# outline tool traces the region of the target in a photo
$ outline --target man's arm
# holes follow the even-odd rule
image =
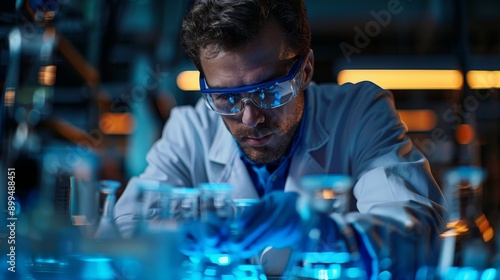
[[[348,213],[344,219],[354,230],[360,247],[370,259],[373,276],[386,270],[393,274],[393,278],[413,278],[417,269],[421,266],[433,263],[437,260],[439,235],[444,225],[445,203],[442,193],[431,173],[428,161],[414,146],[407,135],[407,127],[400,119],[395,107],[392,93],[381,89],[370,82],[352,85],[351,99],[352,105],[346,113],[350,122],[354,124],[346,134],[350,140],[347,144],[353,177],[356,181],[353,191],[359,213]]]
[[[396,278],[412,278],[420,266],[436,261],[438,236],[443,226],[444,204],[442,194],[431,174],[427,160],[413,146],[406,134],[406,127],[401,122],[394,107],[392,95],[371,83],[360,83],[340,87],[339,97],[327,110],[329,123],[333,120],[337,123],[327,132],[336,140],[329,142],[337,144],[331,150],[340,149],[339,153],[329,153],[328,147],[315,156],[335,156],[330,166],[337,164],[339,160],[344,163],[346,174],[350,174],[356,181],[353,191],[359,212],[348,213],[337,219],[322,218],[322,244],[329,248],[329,240],[338,240],[342,234],[354,234],[372,276],[377,277],[378,273],[388,270]],[[274,194],[271,199],[264,198],[260,211],[250,217],[245,217],[244,227],[248,227],[247,236],[242,236],[239,244],[242,249],[252,251],[251,245],[257,244],[278,247],[294,246],[286,236],[296,236],[291,234],[294,230],[303,231],[296,217],[288,212],[295,211],[293,197],[283,194]],[[339,232],[340,224],[352,229]],[[289,220],[275,222],[272,218]],[[408,251],[412,252],[410,257]]]
[[[203,103],[198,103],[197,108],[187,107],[177,107],[172,110],[170,117],[163,129],[162,136],[151,148],[147,155],[147,160],[148,164],[144,172],[138,177],[132,177],[115,207],[115,220],[118,227],[123,236],[128,237],[132,235],[137,222],[139,208],[138,199],[140,185],[149,179],[159,181],[174,186],[190,187],[195,186],[198,182],[207,181],[207,178],[204,165],[205,151],[210,144],[207,136],[213,128],[209,125],[210,121],[207,117],[202,115],[206,110],[202,107]],[[152,203],[149,200],[144,203]]]

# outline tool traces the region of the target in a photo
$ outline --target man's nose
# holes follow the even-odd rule
[[[247,125],[251,127],[254,127],[260,123],[263,123],[265,120],[265,116],[260,108],[255,105],[251,100],[245,100],[244,102],[243,109],[242,122]]]

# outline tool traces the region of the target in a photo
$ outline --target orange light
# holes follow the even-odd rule
[[[481,215],[481,216],[477,218],[475,222],[479,229],[482,234],[484,241],[486,242],[490,241],[493,237],[494,235],[494,231],[492,227],[490,225],[484,214]]]
[[[456,221],[451,221],[447,223],[446,227],[446,231],[440,234],[441,237],[446,237],[463,235],[463,234],[468,232],[469,230],[467,223],[465,223],[461,220],[454,220]]]
[[[48,66],[44,66],[40,68],[39,75],[39,82],[41,85],[52,86],[55,84],[56,76],[56,66],[54,65],[50,65]]]
[[[491,227],[487,228],[483,233],[482,231],[483,240],[486,242],[490,241],[494,236],[494,230]]]
[[[333,190],[325,189],[326,190],[322,190],[319,198],[326,199],[334,199],[336,196],[334,191]]]
[[[134,129],[135,123],[132,115],[128,113],[102,113],[99,123],[99,126],[103,133],[108,134],[130,134]]]
[[[476,70],[468,71],[466,77],[468,85],[473,89],[483,89],[496,88],[500,88],[500,71],[488,71]]]
[[[86,217],[87,216],[81,215],[72,215],[72,224],[76,226],[82,226],[91,225],[91,224]]]
[[[473,127],[472,126],[467,124],[463,124],[458,126],[455,132],[455,136],[458,143],[463,145],[471,143],[475,136],[475,132]]]
[[[431,110],[398,110],[398,113],[401,119],[406,125],[409,131],[429,131],[435,128],[437,122],[437,118],[435,113]]]
[[[181,90],[190,91],[200,90],[199,83],[199,78],[200,74],[199,71],[184,71],[180,73],[179,73],[176,80],[177,85]]]
[[[458,90],[462,88],[463,80],[462,74],[457,70],[420,70],[398,69],[347,69],[339,72],[337,79],[339,84],[350,82],[354,83],[362,81],[371,81],[385,89],[399,90],[412,89]]]
[[[13,106],[15,99],[15,88],[13,87],[7,87],[5,91],[5,106],[9,107],[12,106]]]

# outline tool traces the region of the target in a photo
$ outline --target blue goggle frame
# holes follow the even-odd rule
[[[200,77],[200,90],[207,106],[212,110],[221,115],[234,115],[240,113],[243,109],[246,101],[250,101],[259,108],[266,109],[273,109],[285,105],[296,97],[301,87],[302,81],[302,70],[302,57],[299,56],[287,75],[278,78],[273,80],[253,85],[244,86],[233,88],[209,88],[205,77]]]

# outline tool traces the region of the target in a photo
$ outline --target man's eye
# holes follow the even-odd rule
[[[240,100],[240,96],[237,94],[217,94],[214,99],[219,102],[229,102],[233,104],[235,104]]]
[[[275,98],[275,97],[280,94],[278,93],[279,87],[276,85],[274,85],[263,89],[259,92],[259,96],[261,100],[269,99],[271,98]]]

